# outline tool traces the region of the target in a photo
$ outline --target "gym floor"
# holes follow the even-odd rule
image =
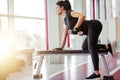
[[[9,75],[7,78],[7,80],[33,80],[32,77],[33,72],[32,71],[32,66],[26,66],[22,68],[21,71],[18,71]]]
[[[68,56],[66,62],[65,60],[65,64],[52,64],[46,63],[44,62],[41,72],[43,74],[43,78],[41,79],[34,79],[37,80],[83,80],[85,76],[87,76],[92,73],[92,69],[93,69],[92,67],[91,60],[90,56]],[[32,66],[27,66],[23,68],[22,71],[17,72],[12,74],[8,76],[7,80],[33,80],[31,76],[34,74],[35,74],[35,70],[33,70],[33,66]],[[118,76],[120,73],[120,68],[118,64],[120,64],[119,58],[120,60],[120,54],[119,54],[115,57],[113,59],[111,55],[105,56],[107,57],[107,61],[109,68],[110,72],[111,70],[111,75],[113,75],[115,79],[116,80],[120,80],[120,77]],[[100,71],[104,76],[105,72],[105,71],[102,65],[102,63],[100,60]],[[34,66],[34,63],[37,61],[33,61],[33,64]]]

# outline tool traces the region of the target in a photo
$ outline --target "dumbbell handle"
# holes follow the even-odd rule
[[[81,31],[79,31],[78,34],[79,36],[83,36],[83,32]],[[72,32],[72,30],[68,30],[69,35],[70,34],[74,34]]]
[[[83,32],[81,31],[78,32],[79,36],[83,36]]]
[[[72,30],[68,30],[68,33],[71,34],[72,34]]]

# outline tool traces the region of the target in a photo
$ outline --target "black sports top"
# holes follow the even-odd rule
[[[70,13],[71,13],[72,10],[68,10],[66,13],[66,17],[64,18],[65,26],[66,24],[68,28],[72,30],[76,24],[78,20],[78,18],[76,18],[72,17]],[[79,31],[83,31],[83,34],[87,35],[88,28],[87,27],[89,26],[87,26],[90,21],[86,20],[84,20],[84,21],[81,25],[79,29]]]

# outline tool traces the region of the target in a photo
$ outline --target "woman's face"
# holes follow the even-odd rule
[[[63,8],[64,7],[57,6],[56,9],[57,14],[60,15],[62,14]]]

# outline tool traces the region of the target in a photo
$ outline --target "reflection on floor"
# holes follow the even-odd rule
[[[33,80],[32,77],[32,73],[33,75],[32,70],[32,66],[25,66],[27,67],[23,67],[22,70],[11,74],[7,77],[7,80]]]
[[[48,80],[52,77],[62,72],[64,72],[64,70],[68,70],[69,68],[77,66],[82,64],[86,62],[88,58],[91,58],[89,57],[91,56],[87,57],[89,56],[83,56],[85,55],[81,56],[65,56],[65,59],[64,64],[52,64],[46,63],[48,64],[44,63],[41,71],[41,72],[43,75],[43,76],[42,80]],[[36,70],[35,69],[33,74],[35,74]]]
[[[118,71],[114,74],[114,79],[116,80],[120,80],[120,70]]]

